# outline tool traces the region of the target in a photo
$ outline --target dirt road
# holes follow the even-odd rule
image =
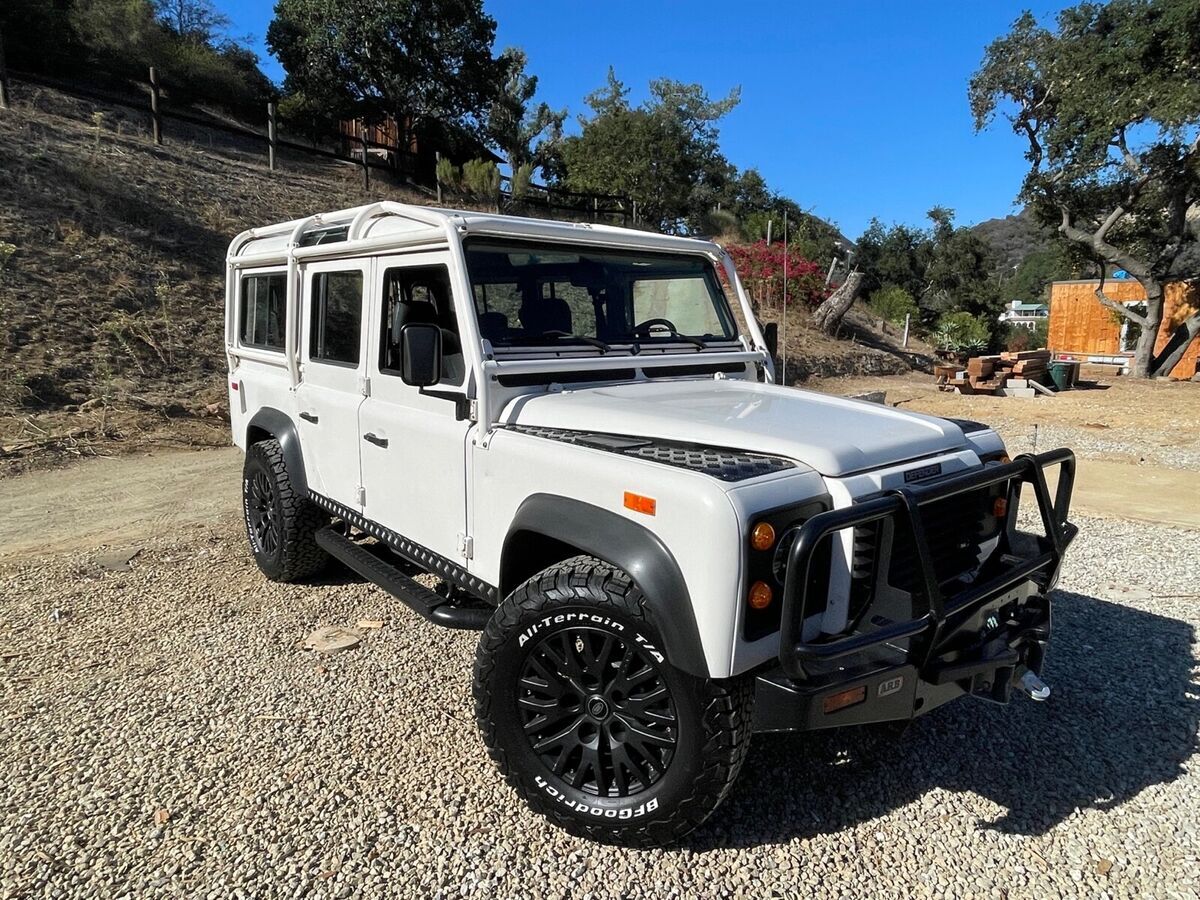
[[[107,544],[121,547],[149,536],[162,535],[178,525],[208,522],[239,507],[241,452],[231,447],[217,450],[165,452],[153,455],[90,459],[66,469],[37,472],[0,481],[0,559],[53,554]]]
[[[107,544],[118,548],[164,533],[179,525],[210,522],[238,509],[241,454],[235,447],[217,450],[168,452],[144,456],[89,460],[67,469],[34,473],[0,481],[0,559],[47,555]],[[1182,498],[1196,495],[1195,476],[1183,470],[1081,458],[1073,508],[1080,513],[1106,518],[1121,518],[1200,529],[1200,504],[1180,502]]]

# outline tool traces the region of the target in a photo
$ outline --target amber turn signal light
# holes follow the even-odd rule
[[[767,608],[771,603],[773,599],[773,593],[771,587],[761,580],[753,583],[750,589],[748,598],[749,604],[753,609],[760,610]]]
[[[863,702],[866,697],[866,686],[861,686],[833,694],[824,698],[822,705],[824,714],[828,714]]]
[[[624,506],[627,508],[637,512],[652,516],[656,515],[656,500],[653,498],[626,491],[624,494]]]
[[[761,522],[755,525],[751,533],[751,546],[758,551],[765,551],[770,549],[774,545],[776,536],[773,526],[766,522]]]

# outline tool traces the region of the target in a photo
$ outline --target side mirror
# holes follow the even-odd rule
[[[420,387],[427,387],[437,384],[441,378],[442,360],[442,336],[440,327],[434,324],[422,323],[412,323],[404,326],[401,331],[401,377],[405,384]]]
[[[762,329],[765,343],[768,350],[772,357],[778,356],[778,324],[773,322],[765,325]]]

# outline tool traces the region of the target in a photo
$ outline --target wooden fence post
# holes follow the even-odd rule
[[[268,155],[269,171],[276,171],[277,134],[276,129],[276,104],[272,102],[267,103],[268,123]]]
[[[4,52],[4,42],[3,33],[0,31],[0,109],[10,109],[10,102],[9,85]]]
[[[159,101],[160,97],[159,86],[155,67],[149,67],[150,99],[153,142],[157,145],[162,145],[162,138],[161,117],[159,111]]]
[[[361,148],[361,157],[363,184],[363,189],[366,193],[370,191],[370,175],[368,155],[368,141],[366,135],[365,122],[360,136]]]

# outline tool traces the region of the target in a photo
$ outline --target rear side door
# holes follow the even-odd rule
[[[367,366],[371,389],[360,410],[362,484],[366,491],[365,516],[423,548],[466,568],[466,440],[471,423],[467,415],[466,386],[467,374],[459,338],[446,250],[377,258],[372,291],[371,349]],[[407,322],[437,323],[443,332],[443,378],[437,386],[423,389],[403,383],[400,373],[399,329]]]
[[[361,512],[358,416],[365,386],[367,337],[366,292],[372,267],[372,260],[342,260],[305,264],[301,270],[302,287],[301,378],[296,391],[300,435],[309,487],[319,494]]]

